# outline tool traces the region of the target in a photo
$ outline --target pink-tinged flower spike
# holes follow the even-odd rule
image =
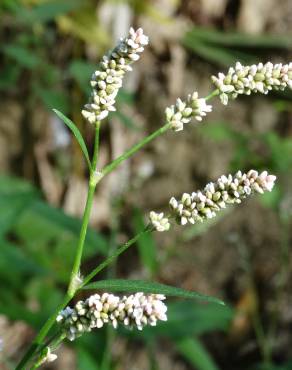
[[[194,92],[193,94],[189,94],[185,102],[178,98],[175,105],[166,108],[165,113],[166,117],[166,121],[171,124],[171,128],[175,131],[179,131],[183,130],[185,124],[190,122],[193,117],[198,121],[202,121],[203,117],[205,117],[207,113],[212,111],[212,106],[207,104],[205,98],[198,98],[198,93]]]
[[[106,324],[111,324],[115,329],[120,324],[130,328],[136,327],[138,330],[142,330],[145,325],[155,326],[159,320],[162,321],[167,321],[167,307],[163,301],[166,296],[159,294],[152,294],[146,295],[143,293],[138,293],[128,296],[119,297],[112,294],[105,293],[102,295],[94,294],[84,301],[79,301],[74,308],[67,307],[58,314],[57,321],[67,338],[72,341],[86,332],[90,332],[93,329],[102,327]]]
[[[141,54],[144,50],[144,46],[148,44],[148,37],[143,32],[142,28],[137,29],[136,31],[132,28],[130,28],[128,36],[126,38],[122,38],[119,43],[108,55],[103,57],[99,70],[95,71],[91,79],[91,85],[93,89],[90,99],[82,111],[82,115],[92,124],[93,124],[107,117],[110,111],[115,111],[115,100],[118,92],[122,85],[125,73],[132,70],[130,65],[139,59]]]
[[[256,170],[251,170],[247,173],[243,173],[239,171],[234,175],[222,176],[215,182],[209,182],[202,191],[194,192],[190,194],[186,193],[183,194],[180,200],[176,200],[173,196],[169,202],[172,215],[180,225],[184,225],[188,223],[194,224],[216,216],[217,212],[224,208],[229,204],[241,203],[242,200],[255,193],[262,193],[272,190],[277,176],[269,175],[266,170],[259,174]]]
[[[267,64],[260,63],[256,65],[244,66],[237,62],[235,67],[230,67],[226,75],[220,72],[217,76],[212,76],[212,81],[220,92],[220,96],[221,102],[225,105],[227,105],[229,98],[234,99],[241,94],[248,95],[259,92],[259,93],[266,94],[272,90],[283,90],[286,88],[292,89],[292,63],[286,64],[274,64],[270,62],[266,63]]]

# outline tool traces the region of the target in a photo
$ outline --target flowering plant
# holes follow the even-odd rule
[[[269,63],[250,66],[243,66],[239,63],[229,69],[226,75],[222,73],[212,79],[216,89],[204,98],[200,98],[196,91],[188,95],[185,101],[178,98],[175,104],[165,109],[165,124],[160,127],[102,169],[98,169],[99,137],[101,123],[115,107],[115,100],[126,72],[131,71],[133,63],[138,60],[149,40],[140,27],[137,31],[131,28],[127,37],[120,40],[118,44],[108,55],[103,57],[99,68],[91,78],[92,95],[82,111],[83,117],[93,126],[95,133],[95,142],[92,160],[90,160],[86,144],[80,132],[73,122],[56,109],[55,112],[72,131],[79,143],[88,165],[90,173],[87,198],[77,247],[68,288],[64,298],[43,326],[16,369],[25,369],[29,362],[34,370],[44,363],[53,361],[57,358],[53,352],[64,339],[74,340],[86,332],[110,324],[115,328],[120,325],[141,330],[147,325],[155,326],[159,320],[167,321],[167,307],[164,302],[167,295],[199,299],[221,303],[218,299],[153,282],[124,280],[111,280],[91,282],[93,278],[136,242],[144,234],[156,231],[163,232],[169,230],[173,220],[180,225],[194,224],[216,216],[218,212],[229,204],[236,204],[252,194],[272,191],[276,177],[265,171],[259,173],[255,170],[251,170],[246,173],[239,171],[234,175],[224,175],[214,182],[208,183],[203,190],[183,194],[180,199],[172,197],[169,202],[169,214],[150,212],[148,224],[145,229],[120,247],[104,261],[83,278],[80,273],[84,244],[96,186],[103,178],[152,140],[170,130],[177,132],[183,130],[185,124],[189,124],[193,118],[200,122],[213,108],[208,102],[218,95],[224,105],[228,104],[229,98],[235,99],[240,94],[250,95],[253,91],[266,94],[273,89],[292,88],[292,63],[286,65]],[[95,294],[82,301],[78,301],[73,308],[68,305],[81,289],[108,289],[132,292],[132,295],[116,296],[111,293]],[[54,326],[56,330],[52,336],[48,337],[49,333]]]

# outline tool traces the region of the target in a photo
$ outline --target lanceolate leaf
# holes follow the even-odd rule
[[[75,124],[67,117],[59,111],[57,109],[53,109],[53,110],[57,115],[70,129],[73,133],[79,144],[85,157],[89,167],[90,169],[91,165],[87,148],[83,138],[79,130]]]
[[[176,346],[177,350],[187,359],[189,363],[199,370],[219,370],[219,369],[210,355],[205,348],[197,338],[187,338],[187,337],[177,341]]]
[[[139,280],[134,280],[114,279],[112,280],[104,280],[91,283],[82,288],[85,289],[95,289],[111,291],[130,292],[141,292],[148,293],[163,294],[167,296],[171,296],[184,298],[191,299],[195,299],[207,302],[212,302],[224,305],[224,302],[214,297],[208,296],[192,291],[184,290],[184,289],[166,285],[154,282]]]

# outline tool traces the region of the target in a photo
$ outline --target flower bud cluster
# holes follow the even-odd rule
[[[121,39],[118,45],[106,56],[104,56],[102,61],[100,64],[100,70],[95,71],[91,79],[91,85],[93,89],[89,103],[85,105],[84,109],[82,111],[82,115],[92,124],[107,117],[110,111],[115,111],[115,101],[118,91],[121,87],[125,73],[132,70],[130,64],[136,61],[140,58],[139,54],[143,52],[144,46],[148,44],[148,37],[142,33],[144,29],[140,28],[135,31],[133,28],[130,28],[128,37]]]
[[[212,80],[216,87],[219,89],[221,102],[225,105],[227,105],[229,97],[235,99],[240,94],[249,95],[253,92],[259,92],[266,95],[271,90],[283,90],[288,87],[288,88],[292,89],[292,63],[286,64],[274,64],[270,62],[266,63],[267,64],[260,63],[256,65],[246,66],[241,65],[238,61],[234,67],[230,67],[226,75],[220,72],[217,76],[212,76]]]
[[[151,223],[155,230],[161,232],[167,231],[170,229],[170,225],[169,220],[167,217],[164,217],[164,213],[157,213],[153,211],[151,211],[149,216],[150,220]]]
[[[186,223],[194,224],[199,221],[201,222],[207,219],[215,217],[217,212],[226,207],[227,204],[241,203],[242,200],[253,193],[262,193],[265,191],[271,191],[274,185],[276,178],[274,175],[269,175],[266,170],[259,174],[256,170],[251,170],[247,173],[243,173],[239,171],[234,175],[222,176],[215,182],[209,182],[202,191],[194,192],[190,194],[186,193],[182,195],[181,200],[176,200],[173,196],[170,201],[170,206],[172,214],[175,218],[178,224],[183,225],[188,224]]]
[[[66,335],[67,338],[72,341],[83,334],[84,332],[88,332],[95,328],[101,328],[107,323],[111,324],[116,329],[119,323],[130,328],[136,327],[138,330],[142,330],[144,326],[148,325],[155,326],[158,320],[167,321],[167,308],[163,301],[165,297],[164,295],[156,294],[145,295],[144,293],[138,293],[128,296],[119,297],[112,294],[105,293],[100,296],[99,294],[94,294],[84,301],[79,301],[74,308],[67,307],[58,314],[57,321]]]
[[[171,124],[171,128],[175,131],[179,131],[183,130],[185,124],[190,122],[193,116],[197,121],[202,121],[202,119],[207,113],[212,111],[212,106],[206,104],[206,100],[203,98],[198,98],[198,93],[194,92],[193,94],[189,94],[186,101],[184,102],[179,98],[177,99],[176,104],[166,108],[165,113],[167,122]]]

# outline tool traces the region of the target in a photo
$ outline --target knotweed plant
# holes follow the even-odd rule
[[[90,159],[85,141],[75,124],[60,112],[54,110],[59,117],[72,131],[79,143],[88,165],[89,171],[88,193],[81,228],[70,279],[66,293],[56,309],[45,323],[17,367],[17,370],[30,368],[35,369],[44,363],[56,360],[55,349],[66,339],[72,341],[86,333],[110,324],[113,328],[122,327],[141,330],[146,326],[155,326],[158,322],[167,320],[167,306],[165,302],[166,295],[194,298],[221,303],[218,299],[178,288],[157,283],[138,280],[109,280],[92,282],[96,275],[108,266],[139,239],[144,234],[156,231],[167,232],[173,223],[180,225],[195,224],[214,217],[229,204],[240,204],[246,197],[272,190],[276,179],[274,175],[252,169],[246,172],[239,171],[233,175],[223,175],[218,179],[209,183],[201,190],[195,190],[191,193],[184,193],[178,198],[170,195],[168,214],[151,211],[148,217],[149,221],[145,229],[120,247],[86,276],[82,278],[81,267],[84,245],[95,191],[98,184],[108,174],[154,139],[172,130],[175,135],[193,121],[201,122],[212,109],[210,100],[218,96],[223,104],[227,105],[230,99],[234,99],[243,94],[259,93],[266,94],[272,90],[292,89],[292,64],[275,64],[270,63],[247,66],[243,66],[239,63],[229,69],[226,74],[221,73],[211,78],[216,88],[207,97],[200,97],[197,91],[190,92],[186,99],[177,98],[176,103],[165,109],[165,123],[103,168],[99,168],[98,164],[100,127],[103,121],[115,107],[115,100],[126,73],[132,71],[132,64],[138,60],[149,40],[141,28],[135,30],[131,28],[128,35],[119,41],[116,47],[105,56],[92,76],[90,83],[92,88],[91,96],[81,112],[91,126],[95,136],[93,155]],[[71,301],[82,289],[109,290],[105,293],[96,293],[72,306]],[[127,292],[133,294],[113,295],[113,291]]]

